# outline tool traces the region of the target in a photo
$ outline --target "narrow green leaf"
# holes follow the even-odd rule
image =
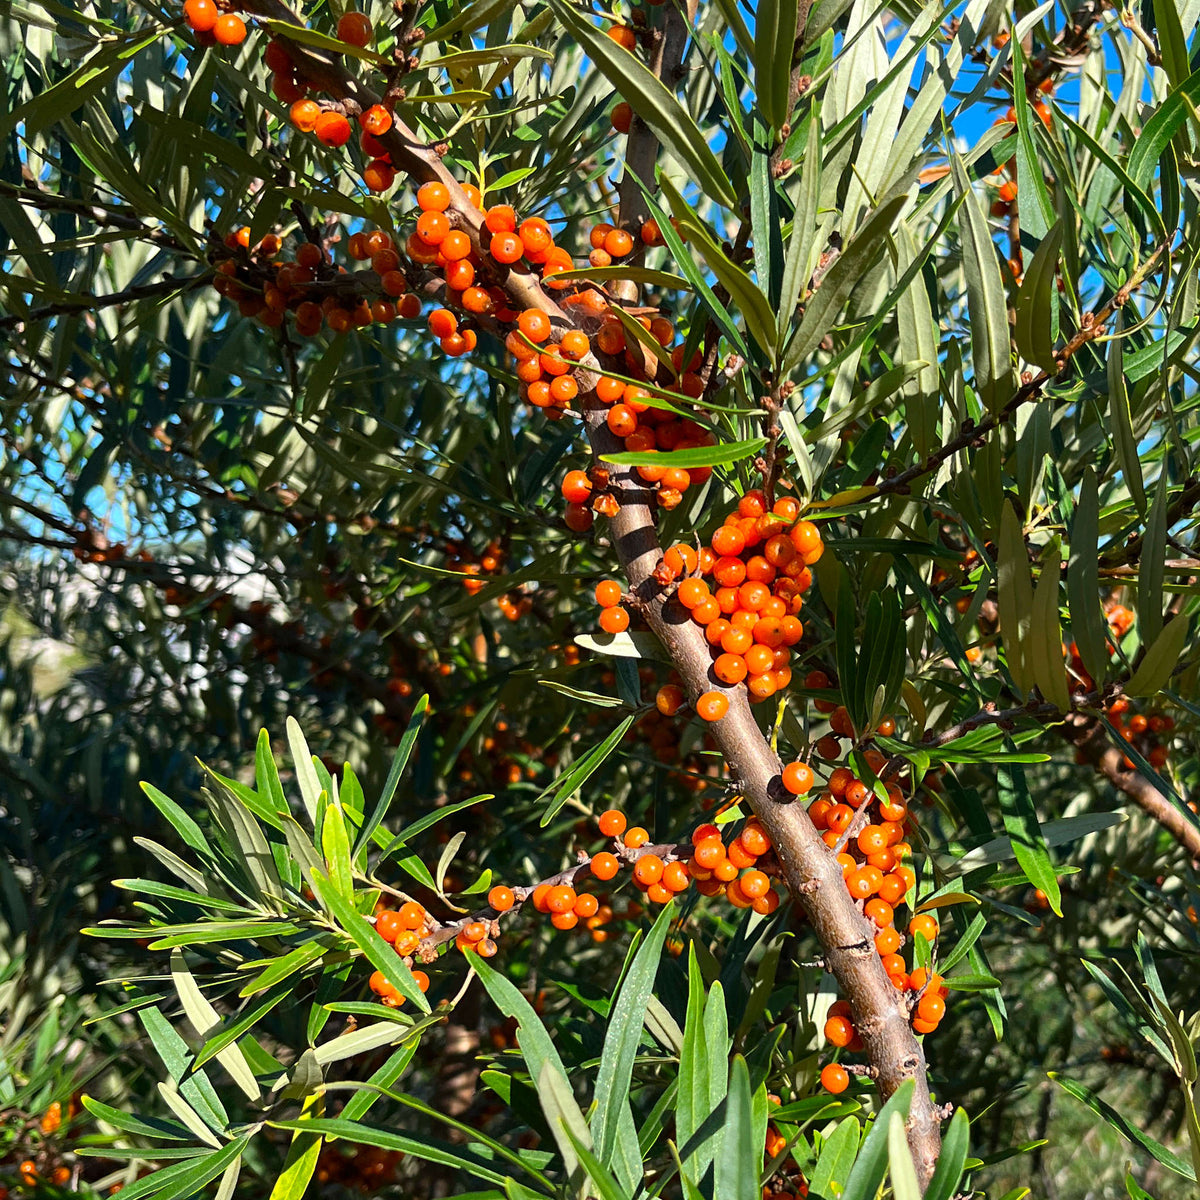
[[[1032,655],[1031,667],[1034,680],[1043,696],[1063,713],[1070,709],[1070,698],[1062,652],[1062,634],[1059,613],[1059,590],[1061,575],[1061,555],[1056,547],[1043,555],[1042,571],[1034,597],[1030,647]]]
[[[732,261],[718,242],[709,227],[695,212],[665,175],[659,175],[659,185],[694,252],[698,253],[740,310],[750,334],[768,360],[774,362],[774,343],[775,315],[765,294],[743,269]]]
[[[1060,888],[1021,765],[1006,763],[999,766],[997,772],[998,793],[1005,826],[1011,840],[1013,852],[1020,867],[1034,887],[1043,890],[1055,915],[1062,916]]]
[[[906,1139],[904,1117],[899,1113],[892,1113],[888,1123],[888,1155],[891,1183],[894,1200],[922,1200],[922,1194],[918,1183],[912,1155]]]
[[[441,1142],[426,1135],[416,1138],[384,1129],[341,1118],[320,1118],[306,1121],[284,1120],[268,1122],[272,1128],[297,1130],[345,1140],[357,1144],[374,1146],[387,1150],[396,1150],[420,1160],[463,1170],[490,1183],[503,1185],[508,1177],[485,1160],[460,1147]]]
[[[429,698],[427,694],[420,697],[414,707],[408,724],[396,749],[387,779],[376,804],[356,839],[353,854],[355,858],[367,844],[385,816],[395,794],[401,777],[406,767],[429,704]]]
[[[1057,282],[1056,271],[1063,233],[1061,220],[1043,238],[1030,262],[1019,290],[1016,304],[1015,339],[1018,350],[1028,362],[1048,372],[1055,372],[1053,310],[1057,305]]]
[[[769,125],[777,134],[788,120],[792,61],[791,49],[796,38],[797,22],[797,0],[761,0],[755,15],[754,50],[755,88],[758,107]]]
[[[1115,336],[1110,340],[1107,362],[1107,379],[1112,432],[1117,458],[1121,466],[1122,476],[1139,513],[1146,518],[1147,508],[1141,464],[1134,432],[1123,365],[1123,338]],[[1114,331],[1119,335],[1121,327],[1121,313],[1114,314]]]
[[[788,345],[780,369],[781,376],[789,374],[809,358],[831,328],[857,283],[865,276],[883,251],[901,213],[908,202],[907,194],[891,198],[874,211],[863,223],[824,277],[819,287],[808,300],[800,324]]]
[[[846,1184],[852,1170],[859,1147],[860,1126],[858,1119],[852,1116],[841,1121],[823,1143],[815,1166],[810,1176],[810,1194],[823,1197],[840,1197],[844,1195]]]
[[[941,1152],[937,1165],[926,1189],[924,1200],[949,1200],[958,1191],[969,1148],[969,1120],[964,1109],[957,1108],[943,1139]]]
[[[636,717],[632,715],[627,717],[596,747],[591,750],[570,769],[549,785],[535,801],[535,806],[546,800],[547,806],[539,824],[544,828],[573,793],[583,785],[617,747]]]
[[[916,1085],[912,1080],[906,1080],[882,1106],[860,1148],[846,1184],[842,1200],[873,1200],[886,1172],[888,1163],[888,1129],[894,1113],[903,1121],[907,1119]]]
[[[998,563],[997,601],[1001,636],[1005,647],[1008,670],[1020,695],[1025,697],[1034,681],[1030,651],[1033,604],[1032,578],[1021,522],[1011,501],[1007,501],[1002,508],[997,554]]]
[[[1163,629],[1163,584],[1165,571],[1168,495],[1166,462],[1164,462],[1155,491],[1155,496],[1149,512],[1138,568],[1137,609],[1138,630],[1142,644],[1148,646],[1153,644]]]
[[[323,1141],[322,1135],[298,1129],[293,1132],[293,1136],[285,1161],[272,1189],[269,1200],[301,1200],[315,1172]],[[314,1094],[305,1098],[302,1113],[298,1123],[302,1124],[309,1120],[314,1109],[319,1112],[323,1098]]]
[[[294,718],[288,717],[286,723],[286,730],[297,780],[301,790],[302,799],[311,824],[315,827],[317,807],[321,789],[313,763],[312,756],[301,728]],[[344,336],[339,334],[334,337],[334,343]]]
[[[752,459],[766,444],[766,438],[754,438],[743,441],[671,451],[620,452],[601,456],[602,461],[617,465],[648,465],[689,468],[708,466],[724,466]]]
[[[1072,525],[1067,577],[1067,591],[1073,638],[1085,667],[1097,686],[1104,687],[1108,666],[1107,633],[1099,599],[1099,509],[1097,477],[1090,466],[1084,470]]]
[[[1135,697],[1152,697],[1162,690],[1178,665],[1187,640],[1190,617],[1188,613],[1180,613],[1169,622],[1149,648],[1124,690],[1126,694]]]
[[[995,247],[980,199],[972,187],[961,160],[954,154],[952,168],[956,187],[962,199],[959,220],[970,325],[975,390],[988,414],[997,414],[1012,396],[1014,389],[1013,370],[1005,292]]]
[[[596,1074],[594,1088],[595,1108],[590,1123],[599,1159],[606,1167],[612,1165],[621,1113],[627,1107],[633,1067],[645,1020],[646,1007],[652,993],[665,938],[676,907],[669,902],[663,908],[637,954],[626,976],[615,1004],[610,1012],[603,1050]]]
[[[219,1014],[203,994],[193,975],[187,969],[181,949],[172,949],[170,961],[172,980],[188,1020],[199,1037],[207,1039],[220,1024]],[[252,1102],[258,1102],[260,1091],[252,1070],[238,1046],[231,1043],[216,1053],[216,1058]]]
[[[713,1200],[759,1200],[761,1193],[759,1178],[762,1168],[762,1143],[755,1144],[753,1122],[750,1078],[746,1060],[738,1053],[731,1062],[722,1154],[716,1159]]]
[[[332,800],[325,810],[321,830],[321,838],[325,864],[330,882],[347,901],[352,900],[354,892],[349,837],[341,804]]]
[[[1086,1087],[1074,1081],[1063,1078],[1056,1072],[1048,1072],[1048,1077],[1090,1109],[1130,1141],[1140,1146],[1158,1162],[1176,1174],[1195,1182],[1197,1177],[1192,1167],[1161,1144],[1134,1126],[1119,1112]]]

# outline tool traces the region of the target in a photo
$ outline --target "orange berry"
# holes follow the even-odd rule
[[[322,144],[331,147],[340,147],[348,141],[351,135],[351,126],[344,114],[334,111],[323,111],[317,119],[314,128],[315,135]]]
[[[592,874],[601,881],[608,881],[615,877],[619,870],[619,862],[615,855],[608,852],[601,852],[592,858],[590,866]]]
[[[649,836],[648,832],[645,828],[636,826],[628,829],[624,835],[623,841],[625,846],[632,849],[638,848],[646,844],[649,840]]]
[[[687,867],[682,861],[674,861],[669,863],[664,867],[661,881],[664,887],[673,893],[677,893],[686,890],[690,883],[690,878]]]
[[[592,491],[592,484],[586,473],[579,470],[574,470],[567,473],[561,486],[563,497],[570,502],[581,503],[588,499]]]
[[[665,716],[674,716],[682,706],[684,701],[684,693],[678,685],[668,684],[658,690],[655,701],[657,710]]]
[[[247,35],[247,29],[243,20],[235,14],[227,13],[219,16],[212,28],[212,32],[217,42],[223,45],[239,45],[244,41]]]
[[[786,790],[793,795],[804,795],[809,792],[815,780],[814,773],[808,765],[800,762],[792,762],[785,767],[782,774],[782,781]]]
[[[753,900],[765,895],[770,886],[770,882],[765,873],[756,869],[749,869],[740,878],[739,885],[744,895]]]
[[[849,1076],[844,1067],[836,1063],[830,1063],[823,1068],[820,1075],[820,1081],[823,1088],[832,1094],[840,1094],[846,1090],[849,1085]]]
[[[618,837],[625,832],[627,825],[627,820],[624,814],[618,810],[613,809],[603,812],[598,821],[600,832],[607,837]]]
[[[629,26],[614,24],[607,31],[607,36],[628,51],[634,50],[636,43],[636,35],[634,30]]]
[[[443,183],[436,181],[430,181],[421,185],[417,192],[416,198],[419,208],[424,212],[432,211],[443,212],[449,208],[450,202],[450,195],[449,190]]]
[[[418,930],[425,924],[426,913],[422,905],[412,900],[400,906],[399,913],[403,927],[408,930]]]
[[[376,932],[387,942],[394,943],[400,934],[405,929],[399,912],[388,910],[379,914],[375,924]]]
[[[606,633],[615,634],[626,631],[630,623],[629,613],[623,608],[617,606],[603,609],[600,614],[599,623],[601,629]]]
[[[771,849],[771,841],[763,829],[756,822],[752,821],[746,825],[738,839],[747,852],[757,857],[764,855]]]
[[[713,834],[704,837],[694,844],[693,856],[697,864],[704,869],[711,870],[726,858],[725,847],[719,834]]]
[[[721,692],[711,691],[701,695],[696,703],[696,712],[704,721],[713,722],[720,720],[727,714],[729,706],[729,698]]]
[[[520,238],[514,233],[506,231],[493,234],[489,242],[489,253],[497,262],[507,265],[515,263],[522,257],[523,245]]]
[[[664,865],[661,858],[654,854],[646,854],[638,859],[634,867],[634,876],[638,882],[647,887],[658,882],[663,877]]]
[[[937,937],[939,930],[939,925],[935,918],[926,912],[913,917],[908,926],[908,932],[915,936],[919,934],[932,943]]]
[[[551,918],[552,925],[557,929],[565,931],[574,928],[578,924],[579,918],[572,909],[567,911],[553,912]]]
[[[527,309],[520,314],[517,324],[519,331],[531,341],[539,344],[544,342],[549,338],[551,331],[551,325],[548,316],[542,311],[535,309]]]
[[[373,24],[365,14],[357,12],[346,12],[339,20],[337,28],[337,36],[340,41],[362,48],[370,42],[373,34]]]
[[[620,603],[622,594],[622,587],[616,580],[603,580],[595,588],[595,598],[600,607],[611,607]]]
[[[192,29],[198,32],[208,32],[212,30],[221,14],[212,0],[187,0],[184,6],[185,17]]]
[[[491,908],[498,913],[506,912],[512,908],[515,901],[513,890],[501,884],[491,888],[488,894],[488,902]]]
[[[841,1015],[830,1015],[825,1023],[823,1031],[826,1041],[837,1047],[847,1047],[854,1038],[855,1030],[853,1024],[847,1016]]]
[[[626,101],[620,101],[614,107],[610,115],[611,124],[616,131],[623,134],[628,134],[631,127],[633,114],[631,106]]]

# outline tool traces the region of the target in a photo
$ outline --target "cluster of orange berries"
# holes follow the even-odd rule
[[[197,35],[197,41],[202,45],[222,45],[231,46],[240,45],[247,37],[247,27],[242,18],[233,12],[222,12],[215,0],[186,0],[183,11],[186,22]]]
[[[395,1182],[397,1169],[405,1156],[403,1152],[368,1146],[349,1146],[344,1143],[326,1143],[320,1151],[315,1170],[315,1177],[320,1184],[334,1183],[346,1187],[354,1187],[365,1194],[371,1194]]]
[[[700,551],[682,543],[669,547],[655,575],[664,586],[679,580],[675,597],[703,629],[714,659],[709,673],[715,684],[728,688],[744,683],[752,701],[765,700],[791,683],[790,650],[803,636],[803,625],[797,615],[812,581],[811,567],[825,550],[818,526],[808,520],[799,520],[800,504],[793,498],[779,498],[769,511],[761,490],[747,492]],[[613,580],[604,580],[596,587],[595,598],[601,606],[600,627],[615,634],[628,628],[630,617],[621,603],[621,587]],[[728,712],[729,698],[722,690],[702,693],[695,705],[696,713],[707,721],[719,720]],[[665,715],[672,715],[683,703],[683,692],[675,685],[666,685],[655,702]]]
[[[1159,739],[1159,735],[1171,733],[1175,726],[1174,718],[1162,713],[1130,713],[1131,703],[1127,697],[1117,695],[1107,706],[1106,712],[1114,729],[1128,740],[1133,742],[1155,770],[1165,767],[1169,758],[1169,747]],[[1109,654],[1115,652],[1115,643],[1121,641],[1133,627],[1136,614],[1112,597],[1105,602],[1104,609],[1112,640],[1108,645]],[[1077,694],[1087,694],[1095,689],[1095,683],[1084,665],[1076,641],[1064,647],[1070,672],[1076,677],[1072,689]],[[1126,755],[1123,762],[1127,769],[1135,769],[1135,762]],[[1077,753],[1078,762],[1087,762],[1086,754],[1081,748]]]
[[[625,815],[617,810],[608,810],[599,817],[600,833],[620,841],[625,858],[632,858],[634,883],[650,902],[663,905],[694,882],[699,893],[708,897],[722,893],[735,908],[752,908],[764,916],[778,909],[781,897],[772,885],[772,876],[778,874],[769,837],[755,818],[750,818],[727,847],[716,824],[702,824],[691,836],[690,847],[672,847],[665,855],[646,849],[649,832],[640,826],[628,827]],[[618,858],[610,852],[602,852],[591,859],[591,872],[601,879],[612,878],[621,867]],[[770,875],[761,866],[769,867]]]
[[[414,901],[407,901],[398,909],[382,908],[377,911],[375,921],[376,932],[395,949],[407,965],[411,965],[411,959],[428,930],[427,913],[422,905]],[[368,986],[389,1007],[400,1007],[406,998],[391,984],[382,971],[377,970],[369,977]],[[430,983],[428,975],[420,970],[413,970],[412,974],[422,992],[427,991]]]
[[[916,994],[911,1026],[917,1034],[933,1033],[945,1013],[947,992],[939,977],[919,967],[910,974],[900,951],[905,941],[896,926],[896,909],[902,905],[915,882],[915,874],[906,861],[912,851],[904,835],[917,824],[896,783],[884,784],[885,799],[844,766],[833,770],[821,795],[808,807],[809,816],[827,846],[836,853],[845,886],[874,928],[874,947],[888,976],[898,991]],[[847,1002],[839,1001],[832,1006],[823,1029],[826,1042],[852,1052],[862,1049]],[[907,933],[932,945],[940,932],[936,918],[928,913],[915,913],[908,922]],[[828,1091],[841,1092],[848,1083],[848,1076],[841,1064],[829,1064],[822,1073],[822,1082]],[[804,764],[793,764],[784,771],[784,784],[795,793],[795,783],[809,783],[803,772],[789,785],[788,771]],[[858,814],[864,811],[872,818],[863,824]],[[883,766],[877,750],[872,755],[877,766]],[[889,717],[884,726],[894,732],[894,724]]]
[[[413,320],[421,314],[421,301],[410,290],[391,236],[382,230],[352,234],[348,248],[351,259],[371,263],[375,278],[359,273],[350,275],[343,266],[334,266],[327,251],[310,241],[300,243],[292,259],[276,259],[282,248],[281,237],[270,233],[252,248],[248,227],[227,235],[224,245],[229,254],[217,261],[213,287],[219,294],[235,302],[242,316],[256,318],[266,327],[277,328],[292,314],[297,335],[315,337],[325,325],[336,334],[375,323],[384,325],[398,319]]]

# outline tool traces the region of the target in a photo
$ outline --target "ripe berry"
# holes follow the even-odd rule
[[[373,36],[373,24],[365,14],[357,12],[346,12],[339,20],[337,28],[337,36],[340,41],[361,48],[367,46]]]
[[[914,916],[908,925],[908,932],[914,936],[919,934],[932,943],[937,937],[939,929],[937,920],[929,914],[925,913]]]
[[[831,1044],[838,1047],[847,1047],[853,1039],[855,1032],[853,1024],[846,1015],[830,1015],[825,1023],[823,1031],[825,1039]]]
[[[792,762],[785,767],[782,774],[782,781],[786,790],[793,795],[805,795],[810,791],[815,779],[814,773],[808,765],[800,762]]]
[[[387,133],[393,123],[393,116],[382,104],[375,104],[366,110],[360,118],[361,127],[374,137],[380,137]]]
[[[696,703],[696,712],[704,721],[713,722],[720,720],[727,714],[729,707],[729,698],[721,692],[709,691],[700,696]]]
[[[613,107],[610,117],[612,126],[618,133],[628,134],[631,127],[633,113],[631,107],[627,102],[622,101]]]
[[[517,262],[522,256],[524,248],[521,239],[511,232],[499,232],[493,234],[489,243],[489,252],[496,261],[506,265],[510,265]]]
[[[849,1085],[849,1075],[841,1065],[836,1063],[830,1063],[821,1070],[820,1081],[823,1088],[832,1094],[840,1094],[846,1090]]]
[[[220,14],[213,0],[186,0],[184,7],[185,17],[192,29],[198,32],[210,32],[216,24]]]
[[[624,814],[618,810],[610,809],[602,813],[598,821],[599,830],[605,837],[619,837],[624,833],[627,827],[627,820]]]
[[[570,885],[555,885],[550,890],[546,898],[547,909],[552,913],[568,913],[573,907],[578,897],[575,891]]]
[[[312,133],[322,112],[319,105],[311,99],[302,99],[295,102],[290,109],[290,119],[297,129],[305,133]],[[202,3],[211,3],[211,0],[198,0]],[[296,260],[299,261],[299,253]]]
[[[561,487],[563,497],[569,502],[582,503],[589,497],[592,491],[592,484],[586,473],[580,470],[574,470],[568,472],[564,478]]]
[[[662,860],[658,855],[648,854],[638,859],[634,867],[634,874],[636,881],[647,887],[658,882],[662,878],[664,867]]]
[[[655,701],[658,711],[666,716],[674,716],[682,706],[684,701],[684,692],[678,685],[668,684],[658,690]]]
[[[318,139],[324,145],[335,148],[346,144],[351,135],[351,126],[344,114],[334,111],[324,111],[318,117],[314,127],[314,131]]]
[[[244,41],[247,35],[247,27],[241,18],[235,14],[228,13],[219,16],[212,28],[212,32],[217,42],[223,45],[239,45]]]
[[[590,866],[592,874],[601,881],[608,881],[615,877],[619,870],[619,862],[615,856],[608,852],[601,852],[592,858]]]
[[[624,845],[628,848],[635,849],[645,845],[649,840],[649,836],[648,831],[644,828],[635,826],[627,830],[623,838]]]
[[[505,912],[512,908],[515,898],[513,891],[508,887],[501,885],[497,885],[488,892],[488,902],[491,908],[498,913]]]
[[[424,184],[418,189],[416,198],[419,208],[425,212],[431,211],[444,212],[450,205],[450,196],[448,188],[443,184],[437,181],[431,181]]]
[[[373,159],[364,170],[363,176],[364,182],[368,189],[375,193],[382,193],[388,191],[393,185],[395,178],[395,171],[390,162],[384,159]]]

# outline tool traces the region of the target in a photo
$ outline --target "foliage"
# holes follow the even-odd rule
[[[2,378],[0,689],[0,1186],[155,1197],[335,1195],[352,1186],[400,1195],[741,1197],[1179,1194],[1200,1168],[1195,1092],[1200,641],[1197,629],[1197,0],[1133,10],[975,1],[888,9],[862,0],[596,7],[559,0],[370,3],[373,38],[358,47],[338,32],[343,7],[247,2],[248,40],[219,46],[172,6],[19,0],[0,14],[6,100],[0,191]],[[872,804],[901,788],[914,877],[896,906],[940,921],[905,947],[904,1028],[934,967],[949,990],[945,1021],[920,1042],[942,1119],[942,1155],[930,1179],[913,1135],[922,1088],[875,1089],[876,1050],[838,1097],[821,1090],[827,1031],[835,990],[827,913],[789,852],[764,856],[779,909],[734,908],[693,886],[658,909],[618,877],[575,933],[528,914],[536,882],[589,880],[599,813],[620,808],[670,860],[711,817],[729,843],[775,812],[699,705],[661,546],[709,544],[715,524],[757,487],[820,527],[790,684],[753,710],[770,758],[852,770]],[[441,266],[413,258],[417,186],[445,170],[495,204],[547,220],[572,257],[571,282],[473,254],[494,306],[461,322],[478,340],[469,354],[393,303],[405,295],[470,313]],[[530,296],[591,335],[572,413],[537,405],[505,339]],[[369,188],[372,154],[326,145],[288,120],[297,73],[332,112],[379,93],[393,119],[394,186]],[[596,396],[599,371],[643,389],[644,410],[684,414],[686,447],[624,445]],[[375,932],[386,906],[420,900],[429,921],[409,956]],[[598,580],[621,577],[631,630],[595,633],[591,593]],[[336,264],[275,308],[268,293],[305,246]],[[394,240],[401,294],[354,247],[378,230]],[[600,287],[627,352],[606,352],[583,302]],[[599,516],[559,506],[558,486],[581,470]],[[630,552],[629,514],[646,502],[649,568]],[[602,222],[632,232],[631,252],[610,254]],[[511,914],[484,903],[497,883],[518,892]],[[448,209],[460,229],[479,225],[455,191]],[[306,331],[301,302],[331,301]],[[682,471],[682,488],[635,471]],[[263,63],[271,35],[289,66]],[[657,700],[681,683],[684,708]]]

